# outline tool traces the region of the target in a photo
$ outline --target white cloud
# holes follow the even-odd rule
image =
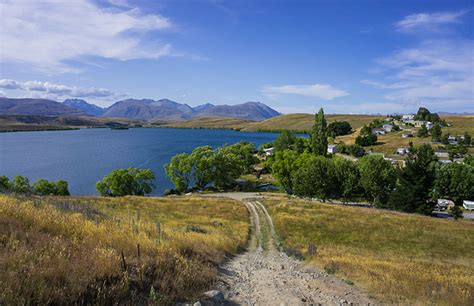
[[[456,111],[463,110],[474,111],[474,60],[473,56],[474,40],[455,39],[457,40],[429,40],[421,42],[416,48],[403,49],[377,61],[386,77],[380,81],[364,80],[360,82],[389,91],[384,97],[389,100],[418,105],[422,104],[437,109]]]
[[[94,2],[87,0],[47,1],[3,0],[0,4],[3,13],[0,22],[0,37],[2,37],[2,46],[0,56],[0,63],[14,63],[26,65],[30,67],[56,73],[61,72],[74,72],[78,70],[71,65],[69,61],[79,61],[85,57],[97,57],[120,60],[141,59],[157,59],[172,53],[172,45],[143,39],[145,34],[154,31],[168,29],[173,26],[168,19],[160,15],[154,14],[144,14],[138,9],[125,7],[127,1],[113,1],[116,6],[106,7],[100,7]]]
[[[91,87],[87,88],[83,87],[69,86],[47,82],[37,81],[33,81],[21,82],[9,79],[0,79],[0,89],[20,92],[23,97],[46,98],[46,99],[59,100],[72,97],[72,98],[97,99],[101,99],[111,101],[125,96],[124,94],[116,93],[106,89]]]
[[[335,98],[350,95],[346,91],[333,87],[327,84],[316,84],[318,83],[310,85],[293,85],[271,86],[265,86],[262,90],[263,93],[268,95],[285,94],[292,94],[305,96],[312,97],[316,97],[325,100],[331,100]]]
[[[428,13],[422,13],[410,15],[407,16],[400,21],[395,24],[395,27],[399,30],[403,31],[424,30],[438,30],[440,26],[448,24],[459,23],[461,18],[467,11],[460,11],[458,12],[450,12]]]

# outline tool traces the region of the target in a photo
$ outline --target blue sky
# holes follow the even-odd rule
[[[420,106],[426,106],[435,111],[474,112],[474,10],[472,1],[357,1],[248,1],[188,0],[162,1],[90,0],[48,1],[0,0],[1,11],[0,26],[0,95],[11,97],[41,97],[59,100],[75,96],[105,107],[124,98],[167,98],[194,106],[208,102],[219,104],[234,104],[250,101],[260,101],[284,113],[313,112],[322,107],[329,113],[376,113],[413,112]]]

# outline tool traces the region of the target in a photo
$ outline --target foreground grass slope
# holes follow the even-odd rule
[[[329,272],[353,281],[383,302],[404,304],[409,303],[421,304],[474,305],[474,223],[467,221],[453,221],[367,208],[338,206],[280,197],[274,197],[264,202],[273,218],[275,226],[285,245],[290,248],[296,249],[307,255],[308,242],[315,243],[317,251],[315,255],[306,257],[308,262],[324,268]]]
[[[17,198],[0,196],[0,296],[0,305],[25,304],[113,304],[118,302],[171,304],[179,300],[190,299],[209,287],[215,279],[217,263],[221,262],[226,254],[232,254],[244,247],[248,235],[247,212],[241,203],[232,200],[207,198],[151,198],[135,197],[113,198],[75,197],[47,197]],[[160,222],[161,234],[159,238],[156,222]]]

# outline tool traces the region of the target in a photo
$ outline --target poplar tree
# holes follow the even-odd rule
[[[314,124],[312,128],[311,139],[311,144],[313,152],[318,155],[326,156],[328,147],[327,132],[327,125],[324,114],[323,108],[320,108],[319,112],[315,115],[315,119]]]

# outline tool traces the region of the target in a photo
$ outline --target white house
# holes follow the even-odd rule
[[[436,156],[440,158],[449,158],[449,153],[447,151],[441,150],[436,150],[435,153]]]
[[[405,147],[401,147],[403,148],[398,148],[396,151],[396,152],[398,155],[402,155],[402,156],[407,154],[409,153],[409,149]]]
[[[402,121],[406,121],[413,120],[414,118],[414,114],[408,114],[406,115],[402,115]]]
[[[438,162],[442,164],[448,164],[452,163],[452,161],[448,159],[439,159],[439,161]]]
[[[337,153],[337,145],[329,144],[331,145],[328,145],[327,151],[329,154],[333,154]]]
[[[467,210],[474,210],[474,201],[464,200],[463,203],[463,207]]]
[[[429,121],[425,122],[425,125],[428,130],[432,129],[433,127],[433,123]]]
[[[273,155],[274,151],[274,150],[273,146],[272,148],[267,148],[263,149],[264,153],[266,156],[270,156]]]
[[[392,131],[393,125],[388,123],[383,124],[383,128],[382,126],[383,130],[387,133],[390,133]]]
[[[438,199],[437,201],[436,208],[439,210],[446,210],[447,208],[455,205],[453,201],[445,199]]]
[[[450,135],[448,138],[449,145],[450,144],[458,144],[458,140],[457,137],[453,136]]]
[[[375,128],[370,131],[374,134],[383,135],[387,132],[382,128]]]

